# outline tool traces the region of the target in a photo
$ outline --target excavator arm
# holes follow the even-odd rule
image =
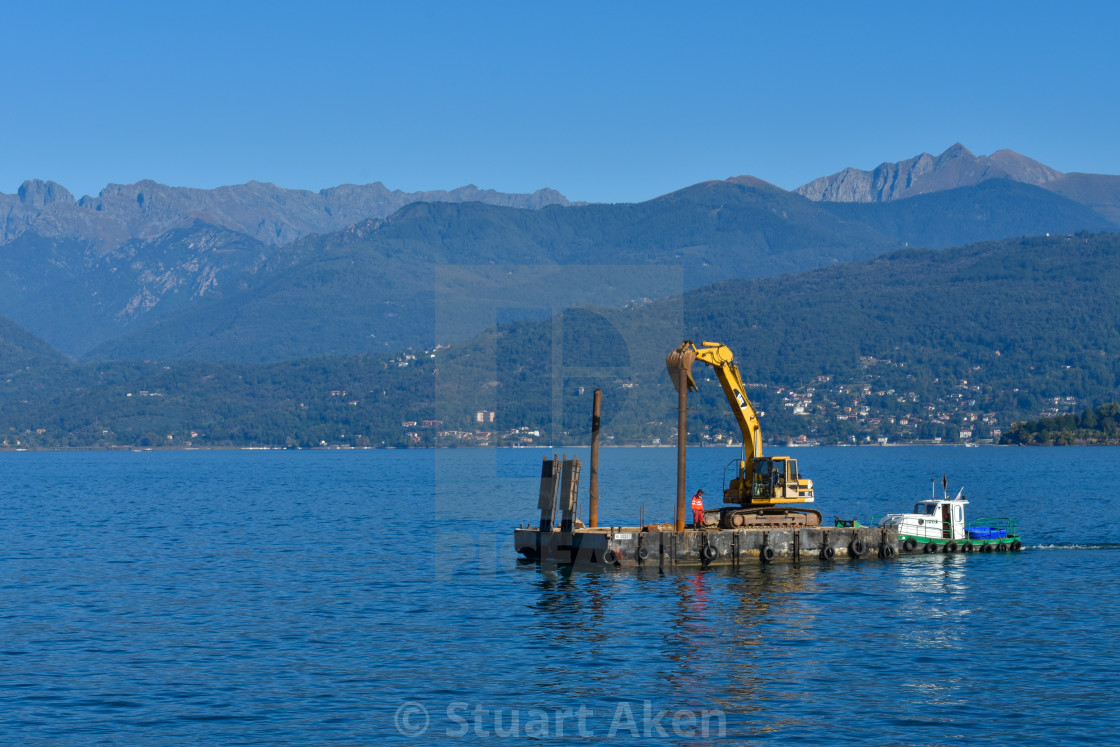
[[[763,457],[761,429],[758,415],[745,393],[745,387],[731,350],[721,343],[704,341],[698,346],[691,341],[685,341],[667,356],[667,367],[674,384],[679,386],[682,378],[690,390],[698,390],[690,370],[692,363],[698,359],[713,368],[734,414],[743,438],[743,457],[738,466],[738,475],[724,490],[724,502],[750,506],[774,506],[779,503],[813,502],[814,498],[812,481],[799,475],[796,461],[787,457]],[[786,521],[792,513],[810,517],[807,526],[819,526],[820,512],[790,509],[779,520]],[[742,512],[734,512],[735,520],[746,515]],[[775,510],[769,510],[769,515],[775,515]]]
[[[745,394],[745,388],[738,367],[734,364],[732,351],[725,345],[714,342],[702,342],[699,348],[691,341],[686,341],[670,354],[668,364],[671,376],[673,372],[675,358],[678,368],[681,361],[689,351],[699,360],[713,368],[736,418],[737,423],[741,431],[744,448],[744,460],[749,468],[755,458],[762,456],[762,445],[761,428],[757,414],[752,404]],[[690,370],[686,369],[688,386],[691,391],[698,390]]]

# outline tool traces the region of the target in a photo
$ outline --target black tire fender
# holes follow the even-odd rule
[[[1015,552],[1019,552],[1022,548],[1022,544],[1019,540],[1015,540],[1011,543],[1010,550]]]
[[[715,548],[710,545],[707,546],[702,549],[702,556],[705,560],[709,561],[713,560],[717,557],[719,553]]]
[[[648,559],[649,553],[648,549],[643,546],[636,549],[635,555],[636,559],[640,562],[644,561]]]
[[[889,544],[884,544],[880,549],[880,556],[885,559],[891,559],[895,557],[896,551],[893,545]]]
[[[604,563],[609,564],[615,564],[618,560],[616,552],[612,549],[607,549],[603,554],[602,559]]]
[[[955,541],[951,541],[945,546],[945,551],[949,553],[953,553],[957,552],[958,547]]]
[[[924,552],[930,554],[937,553],[938,551],[937,545],[931,541],[925,545]]]
[[[829,545],[825,545],[820,552],[820,558],[823,560],[831,560],[835,557],[835,552],[834,548]]]
[[[906,539],[903,544],[903,550],[907,552],[912,552],[916,549],[917,545],[917,541],[912,537]]]
[[[858,538],[853,539],[849,546],[849,554],[852,556],[857,558],[863,555],[866,551],[866,545],[862,539],[857,537]]]
[[[764,563],[768,563],[772,562],[775,556],[775,551],[772,546],[766,545],[760,549],[760,558]]]

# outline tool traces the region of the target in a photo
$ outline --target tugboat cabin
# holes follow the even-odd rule
[[[963,540],[967,538],[967,532],[964,515],[964,507],[969,501],[962,496],[951,499],[932,499],[916,502],[913,513],[889,514],[880,522],[880,526],[894,528],[902,535],[920,538],[951,540]]]

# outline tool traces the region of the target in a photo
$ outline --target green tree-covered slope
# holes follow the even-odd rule
[[[1110,402],[1092,409],[1086,408],[1080,414],[1068,413],[1014,424],[1002,437],[1000,442],[1004,444],[1029,445],[1120,444],[1120,404]]]
[[[578,308],[551,319],[504,324],[452,348],[265,364],[105,363],[71,366],[42,358],[35,376],[0,379],[0,434],[23,445],[176,444],[213,445],[359,443],[394,445],[585,441],[592,388],[604,388],[604,430],[608,443],[671,441],[676,399],[665,374],[664,356],[683,339],[721,341],[734,350],[770,440],[842,441],[937,439],[947,442],[998,439],[1014,422],[1092,407],[1119,398],[1120,365],[1120,235],[1081,234],[983,243],[944,251],[904,250],[863,262],[774,278],[722,282],[667,299],[623,309]],[[700,442],[738,437],[718,383],[698,364],[690,437]]]

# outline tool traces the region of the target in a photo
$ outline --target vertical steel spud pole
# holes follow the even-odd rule
[[[679,371],[677,386],[678,390],[678,441],[677,474],[677,494],[675,524],[676,531],[683,531],[685,527],[686,497],[686,458],[687,436],[687,396],[688,388],[687,384],[688,370],[682,366]]]
[[[686,500],[686,458],[687,436],[687,395],[691,380],[691,368],[696,358],[696,351],[690,341],[685,341],[667,356],[666,361],[667,370],[671,380],[678,391],[678,449],[677,494],[675,526],[676,531],[683,531],[685,524]]]
[[[593,528],[598,526],[598,503],[599,497],[598,478],[599,448],[602,390],[597,387],[594,391],[593,404],[590,464],[589,503],[589,527]]]

